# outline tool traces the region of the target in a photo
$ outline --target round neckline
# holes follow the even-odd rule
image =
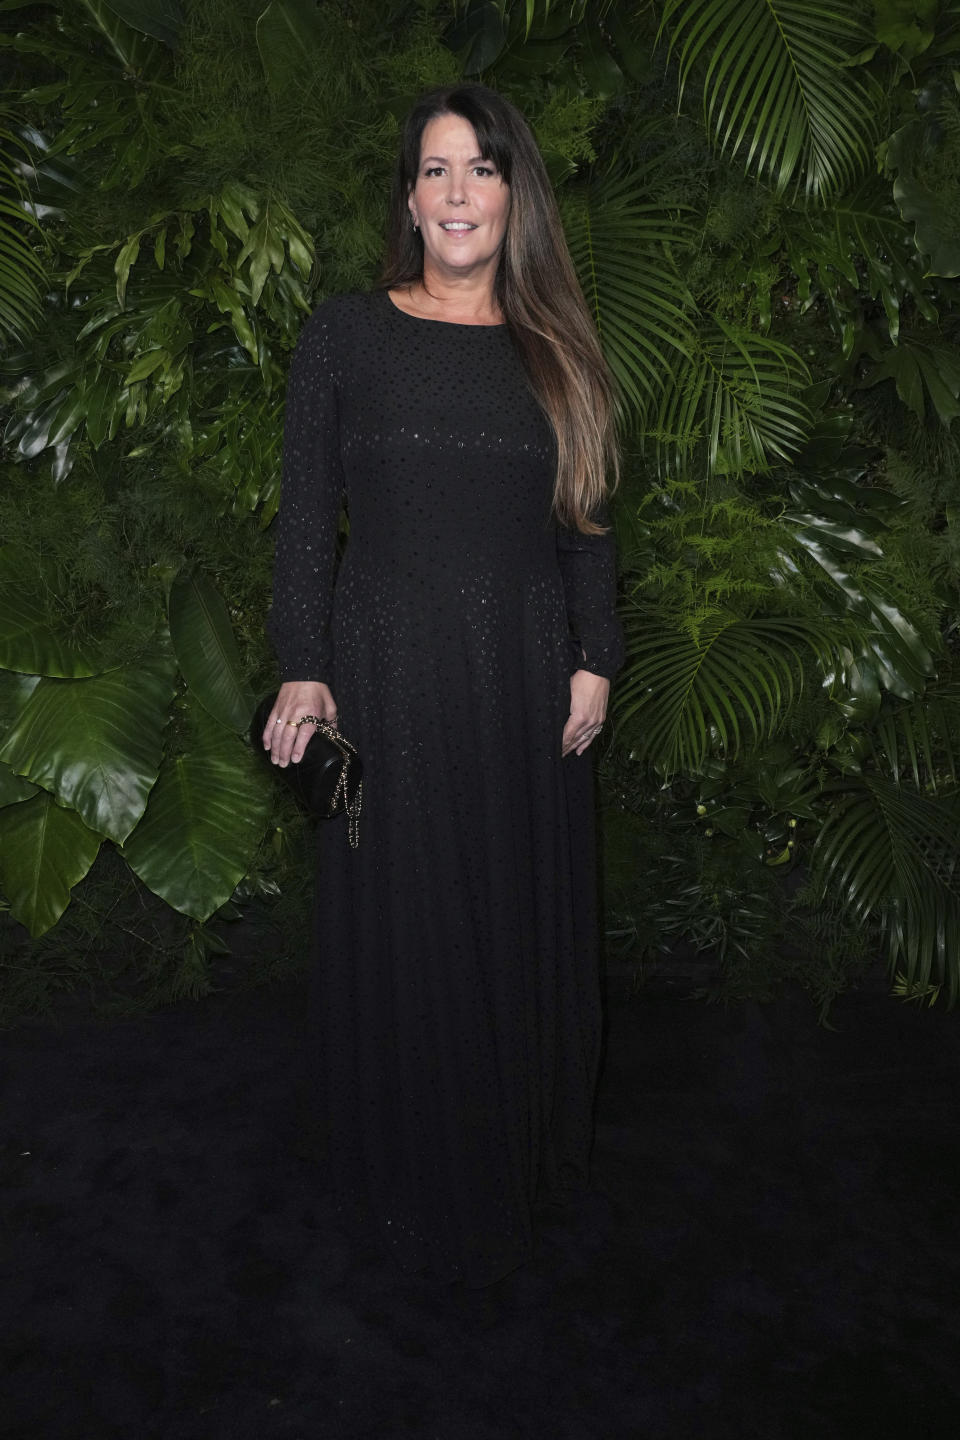
[[[447,328],[466,329],[477,331],[500,331],[507,329],[507,323],[503,321],[488,325],[478,322],[458,322],[411,314],[397,305],[390,294],[389,290],[385,289],[381,291],[390,308],[398,314],[408,319],[416,322],[442,326]]]

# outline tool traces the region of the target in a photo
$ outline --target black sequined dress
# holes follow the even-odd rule
[[[329,1183],[345,1213],[378,1230],[402,1267],[483,1284],[521,1263],[529,1254],[534,1199],[585,1185],[600,1029],[592,776],[589,756],[560,758],[561,733],[569,710],[569,676],[578,665],[610,677],[621,659],[611,539],[559,530],[550,514],[554,458],[552,434],[528,388],[507,328],[452,324],[409,316],[380,291],[326,300],[306,324],[290,370],[271,632],[284,680],[325,680],[337,700],[342,731],[358,746],[366,769],[359,849],[349,849],[343,818],[321,824],[315,1001],[310,1044],[316,1064],[315,1114]],[[351,529],[334,583],[338,512],[345,499]]]

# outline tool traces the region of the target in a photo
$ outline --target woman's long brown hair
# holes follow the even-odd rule
[[[511,207],[504,246],[495,280],[495,298],[514,339],[531,386],[554,431],[558,458],[553,507],[560,522],[591,534],[601,530],[594,517],[619,473],[614,386],[570,258],[552,188],[531,131],[517,108],[485,86],[469,84],[436,89],[421,97],[407,117],[393,183],[385,263],[380,283],[385,288],[401,288],[423,280],[422,236],[413,230],[407,201],[419,173],[422,134],[428,122],[442,114],[456,114],[468,122],[476,134],[479,154],[493,162],[511,192]]]

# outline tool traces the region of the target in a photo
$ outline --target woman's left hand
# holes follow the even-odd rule
[[[565,756],[574,751],[579,755],[585,751],[600,731],[605,720],[610,686],[609,680],[586,670],[578,670],[571,675],[570,682],[571,701],[569,717],[564,728],[562,740],[562,755]]]

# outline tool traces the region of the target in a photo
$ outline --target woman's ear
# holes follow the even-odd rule
[[[413,223],[415,230],[419,225],[419,219],[416,210],[412,188],[408,193],[407,204],[409,212],[412,218]]]

